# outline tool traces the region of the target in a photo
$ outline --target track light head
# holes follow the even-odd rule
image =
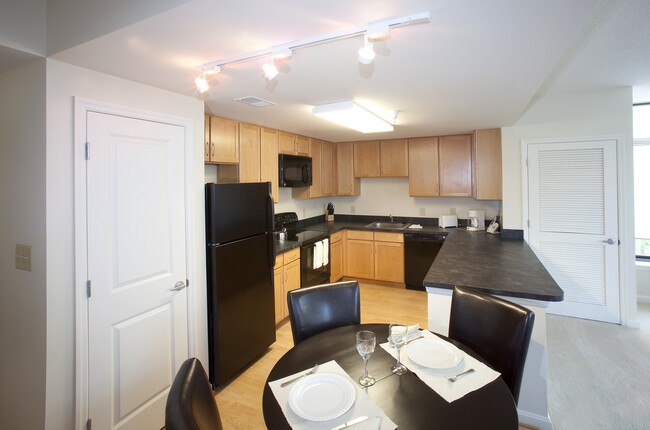
[[[374,59],[376,55],[373,49],[373,43],[369,42],[367,36],[364,36],[364,46],[358,51],[359,61],[363,64],[371,64]]]
[[[200,76],[195,78],[195,83],[197,90],[201,93],[202,93],[206,92],[209,88],[209,86],[205,78],[205,76]]]
[[[273,58],[271,58],[271,62],[270,63],[266,63],[262,66],[263,72],[264,70],[264,75],[267,80],[273,80],[278,74],[279,73],[277,68],[274,63]]]

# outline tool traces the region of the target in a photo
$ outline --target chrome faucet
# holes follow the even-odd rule
[[[393,221],[393,217],[391,213],[389,216],[389,217],[391,224]]]

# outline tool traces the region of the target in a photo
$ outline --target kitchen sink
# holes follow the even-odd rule
[[[408,223],[390,222],[381,222],[377,221],[367,225],[365,226],[368,228],[392,229],[402,229],[406,228],[409,224]]]

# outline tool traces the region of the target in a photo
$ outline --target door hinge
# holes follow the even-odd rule
[[[91,281],[89,280],[87,280],[86,287],[87,293],[87,297],[90,298],[91,296]]]
[[[530,220],[527,220],[527,227],[530,228]]]
[[[87,429],[88,430],[92,430],[92,419],[89,418],[87,421],[86,425]]]
[[[85,150],[84,148],[85,154],[85,159],[88,160],[90,159],[90,150],[89,145],[90,145],[87,141],[85,144]]]
[[[526,157],[525,162],[526,167],[528,167],[528,157],[527,159]]]

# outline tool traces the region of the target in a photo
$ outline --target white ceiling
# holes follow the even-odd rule
[[[139,7],[130,20],[124,18],[132,2],[116,2],[119,13],[111,13],[94,5],[98,13],[81,0],[48,0],[48,51],[52,58],[183,94],[203,98],[210,113],[334,141],[447,134],[514,124],[534,97],[545,93],[578,91],[634,86],[635,102],[650,101],[650,3],[646,0],[374,0],[333,0],[314,2],[299,0],[187,0],[146,1],[150,8]],[[432,22],[393,30],[389,40],[375,44],[378,55],[373,64],[365,67],[357,61],[357,51],[362,45],[362,36],[301,49],[281,65],[279,77],[268,83],[261,74],[262,59],[223,67],[222,73],[210,79],[211,89],[201,96],[192,85],[200,64],[377,21],[429,11]],[[310,115],[312,105],[352,99],[382,109],[400,111],[394,133],[367,135],[337,127]],[[258,108],[232,100],[250,95],[274,102],[277,106]],[[82,2],[85,33],[72,24]],[[0,28],[0,48],[4,37]],[[56,45],[49,42],[56,34]],[[0,66],[4,51],[0,49]]]

